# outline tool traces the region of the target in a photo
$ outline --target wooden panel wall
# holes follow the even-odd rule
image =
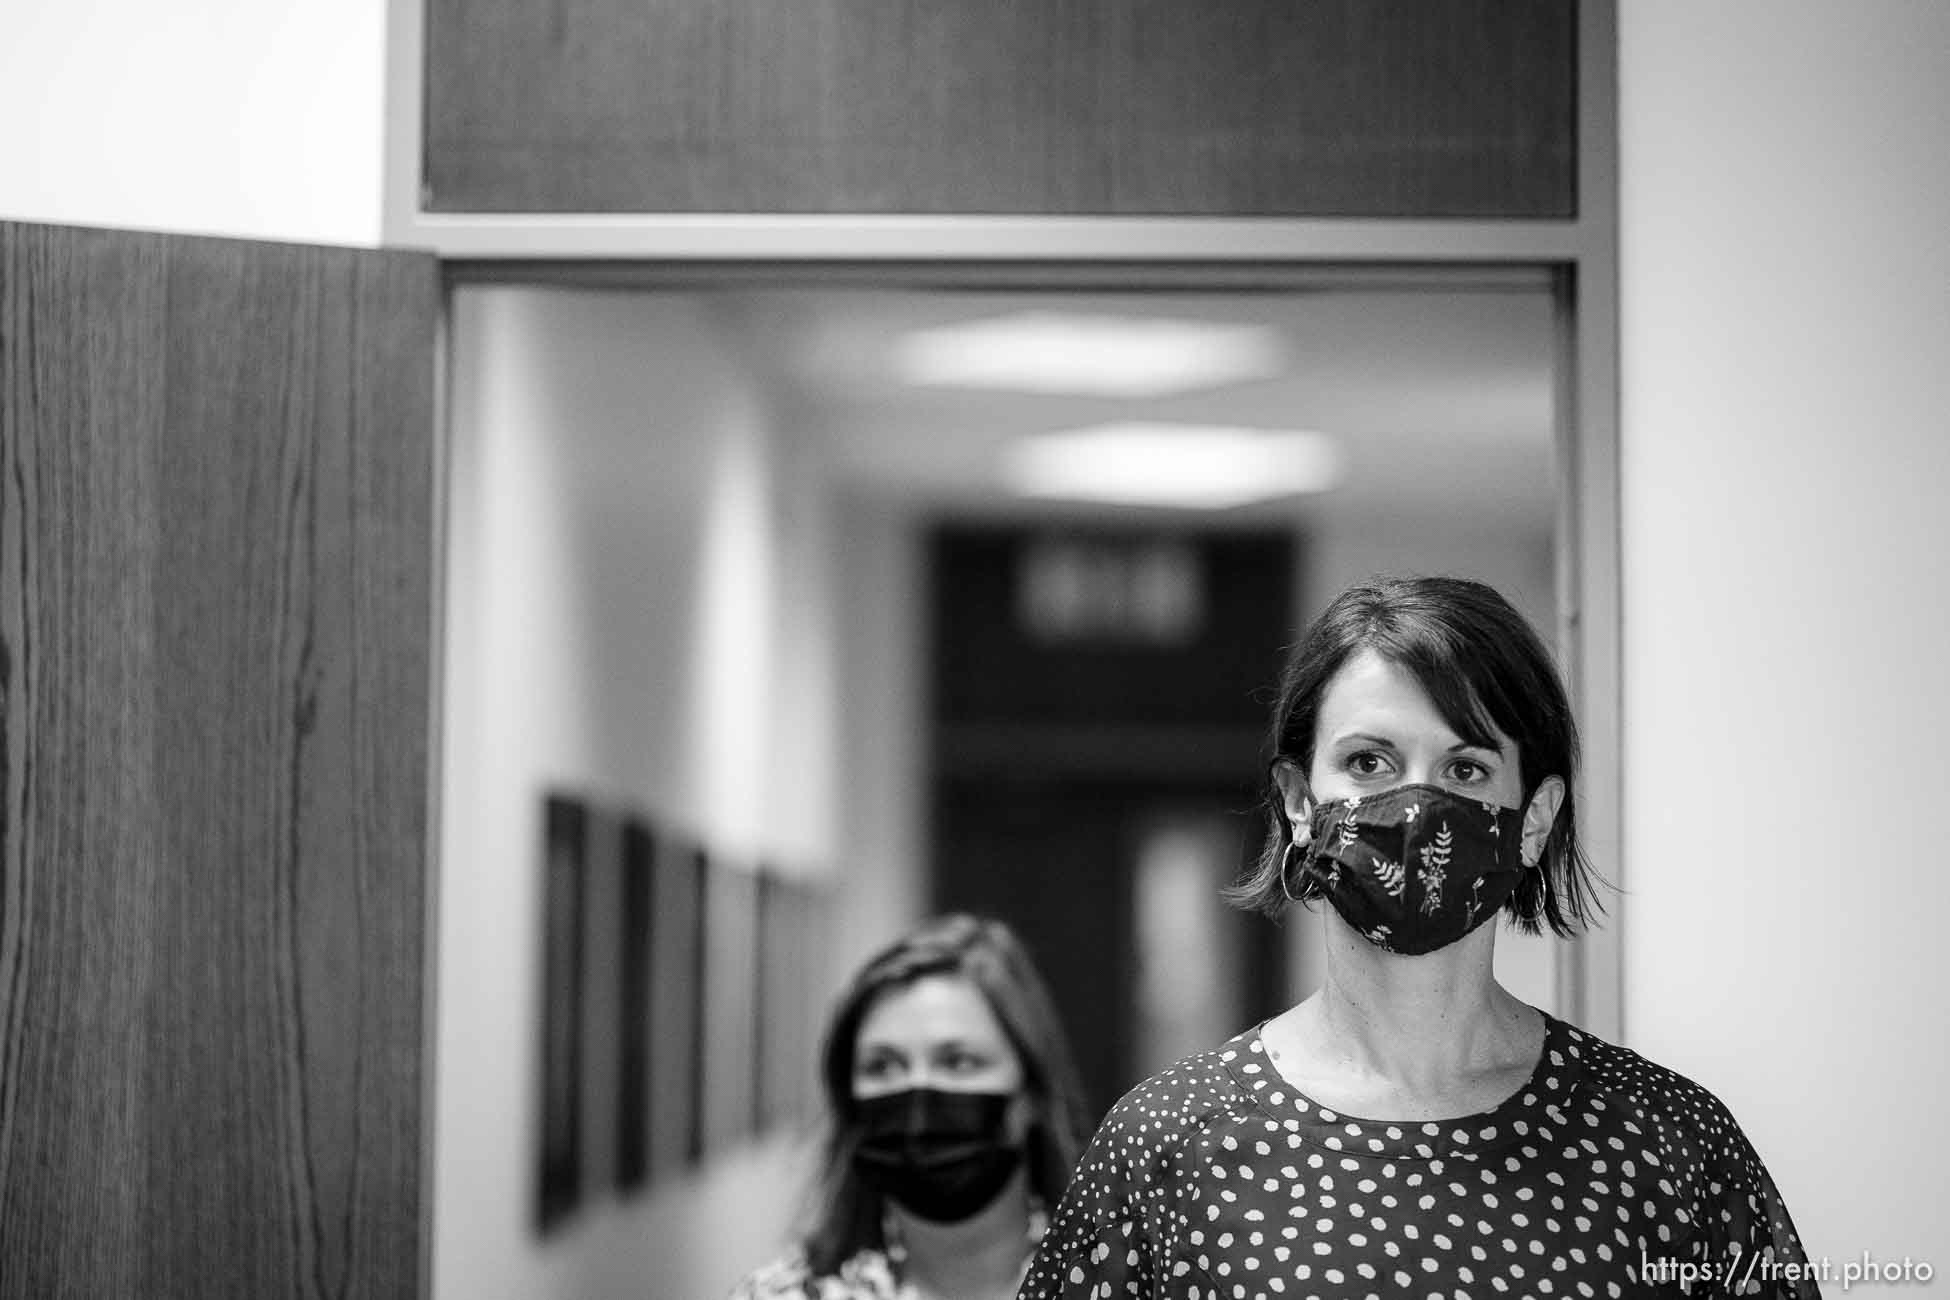
[[[440,212],[774,212],[1560,217],[1575,215],[1576,4],[1568,0],[937,0],[427,0],[425,209]]]
[[[422,1284],[422,1037],[431,532],[432,358],[438,277],[431,257],[0,225],[0,929],[0,1293],[8,1297],[416,1297]]]

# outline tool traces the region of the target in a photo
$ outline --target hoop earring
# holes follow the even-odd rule
[[[1283,852],[1279,874],[1283,893],[1290,903],[1301,903],[1303,900],[1295,896],[1288,883],[1288,878],[1292,865],[1293,855],[1300,846],[1291,839]]]

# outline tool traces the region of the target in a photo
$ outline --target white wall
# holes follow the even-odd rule
[[[764,399],[708,309],[684,297],[474,288],[456,294],[449,520],[433,1153],[435,1295],[446,1300],[687,1300],[721,1294],[783,1240],[805,1185],[805,1151],[786,1140],[753,1147],[631,1203],[599,1202],[543,1243],[532,1232],[541,795],[554,785],[637,808],[700,839],[736,866],[760,855],[781,867],[825,867],[832,859],[833,663],[826,512],[774,431]]]
[[[839,741],[846,778],[840,795],[844,846],[835,969],[847,973],[923,915],[929,886],[928,806],[931,788],[926,661],[927,588],[920,515],[904,503],[852,492],[844,494],[836,521],[837,581],[841,652]]]
[[[1950,1072],[1950,873],[1935,811],[1944,804],[1943,738],[1950,735],[1950,512],[1950,6],[1930,0],[1629,0],[1620,11],[1625,825],[1625,1024],[1630,1045],[1708,1085],[1728,1102],[1777,1177],[1813,1254],[1925,1257],[1950,1270],[1950,1114],[1944,1103]]]
[[[312,242],[375,244],[380,238],[385,0],[195,0],[169,5],[130,0],[30,0],[6,8],[0,25],[0,219],[145,228]]]

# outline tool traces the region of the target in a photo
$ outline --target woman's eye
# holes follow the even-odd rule
[[[1386,764],[1381,755],[1370,751],[1362,751],[1349,756],[1347,760],[1347,768],[1356,775],[1365,776],[1377,775],[1386,770]]]
[[[1487,778],[1488,772],[1484,766],[1472,760],[1460,759],[1451,765],[1451,772],[1453,779],[1472,784]]]

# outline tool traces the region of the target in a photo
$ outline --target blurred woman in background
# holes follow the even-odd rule
[[[1139,1085],[1114,1108],[1088,1150],[1023,1289],[1024,1300],[1096,1297],[1413,1296],[1614,1297],[1655,1293],[1818,1295],[1801,1244],[1767,1170],[1720,1100],[1692,1081],[1519,1001],[1492,974],[1497,916],[1524,930],[1574,934],[1594,918],[1594,890],[1575,838],[1577,741],[1567,697],[1548,651],[1518,613],[1494,590],[1469,580],[1408,577],[1356,587],[1336,598],[1294,650],[1283,674],[1270,732],[1269,837],[1257,870],[1235,890],[1235,901],[1273,915],[1321,899],[1324,987],[1304,1001]]]
[[[839,999],[824,1040],[820,1074],[831,1126],[811,1229],[799,1247],[748,1277],[733,1293],[733,1300],[1002,1300],[1013,1297],[1090,1129],[1071,1055],[1044,984],[1015,935],[999,921],[955,914],[925,923],[869,960]]]

